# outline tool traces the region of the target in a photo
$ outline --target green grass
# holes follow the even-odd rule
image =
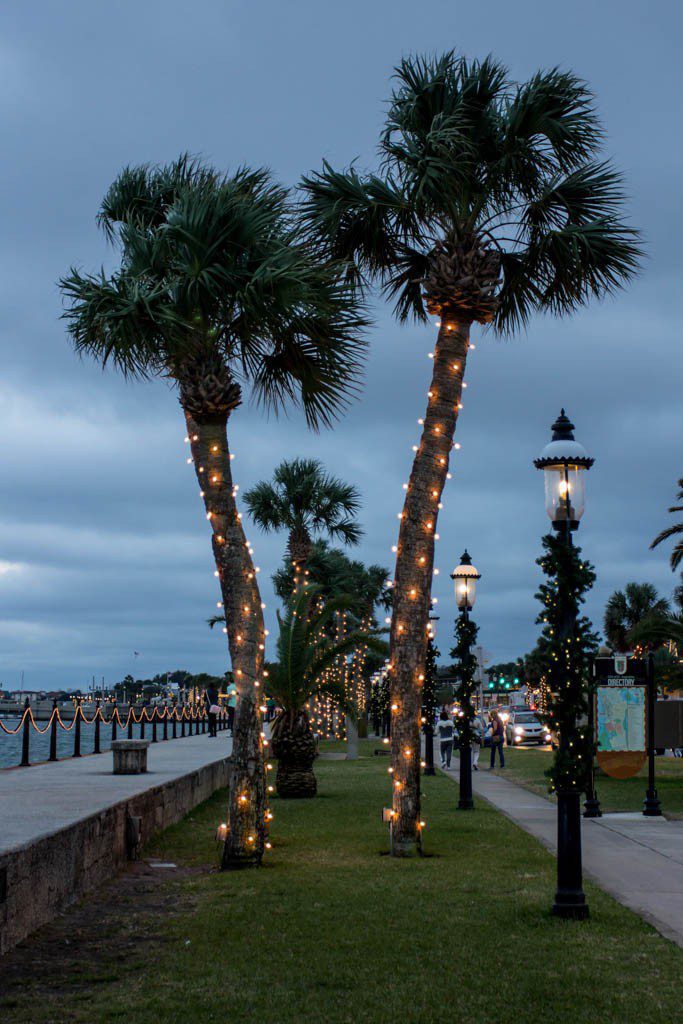
[[[553,754],[547,750],[505,747],[506,768],[500,774],[548,798],[548,781],[544,773],[550,766]],[[603,811],[611,812],[622,811],[641,811],[647,785],[647,765],[635,777],[625,780],[616,780],[599,772],[596,778],[596,787]],[[656,784],[663,811],[668,818],[683,818],[683,759],[666,757],[656,757]],[[486,765],[488,751],[482,752],[480,765]]]
[[[87,982],[76,1000],[60,990],[61,978],[39,1002],[32,998],[30,984],[8,1012],[0,1011],[3,1024],[61,1022],[171,1024],[318,1022],[324,1024],[451,1021],[504,1024],[552,1018],[578,1024],[598,1021],[655,1024],[680,1016],[683,951],[658,936],[650,927],[595,888],[587,888],[593,917],[584,923],[552,919],[549,910],[554,887],[554,861],[540,845],[481,801],[473,813],[456,813],[457,787],[443,775],[424,779],[427,858],[398,862],[380,854],[387,849],[387,827],[380,822],[380,808],[390,797],[385,758],[365,757],[355,761],[318,761],[319,795],[314,801],[274,802],[273,849],[263,870],[237,873],[198,872],[184,879],[181,908],[156,926],[166,938],[133,964],[124,958],[89,988]],[[225,794],[219,794],[153,843],[147,854],[198,868],[218,860],[212,831],[223,816]]]

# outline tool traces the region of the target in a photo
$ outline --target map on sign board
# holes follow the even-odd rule
[[[645,687],[604,687],[598,688],[597,712],[598,750],[602,752],[644,751],[646,746],[645,739]]]

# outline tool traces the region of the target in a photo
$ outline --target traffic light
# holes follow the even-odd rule
[[[497,693],[505,693],[510,692],[513,688],[517,688],[520,684],[520,680],[517,676],[510,679],[502,675],[495,679],[490,679],[488,685],[488,690]]]

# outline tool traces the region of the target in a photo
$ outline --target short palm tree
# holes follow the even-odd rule
[[[671,569],[675,572],[683,560],[683,521],[665,529],[655,538],[650,546],[652,549],[671,537],[680,537],[673,549],[670,558]],[[679,490],[677,496],[677,501],[683,501],[683,478],[678,480]],[[668,509],[669,513],[683,513],[683,505],[675,505]]]
[[[308,710],[311,702],[316,696],[332,696],[343,710],[352,711],[342,683],[331,681],[328,670],[362,643],[373,649],[384,651],[388,648],[379,638],[377,630],[348,632],[342,639],[332,639],[331,634],[334,617],[352,604],[352,599],[344,594],[320,603],[320,587],[298,588],[291,597],[283,617],[278,614],[280,630],[277,647],[278,662],[269,672],[268,693],[280,708],[272,724],[272,751],[278,762],[276,789],[281,797],[313,797],[318,789],[312,766],[317,752]]]
[[[275,469],[272,482],[262,481],[245,493],[244,500],[252,520],[264,533],[288,530],[288,558],[292,566],[295,584],[302,579],[313,541],[324,536],[350,544],[357,544],[363,532],[353,517],[360,507],[360,495],[356,488],[328,474],[317,459],[297,458],[290,461],[284,461]]]
[[[233,743],[228,839],[224,851],[223,867],[259,864],[266,841],[266,794],[258,699],[265,642],[261,598],[235,498],[227,433],[227,421],[241,403],[245,384],[257,400],[277,411],[290,402],[301,405],[312,428],[330,423],[356,389],[364,345],[360,335],[364,320],[335,267],[318,259],[311,246],[299,238],[287,193],[263,171],[243,169],[228,177],[184,156],[174,164],[160,168],[144,166],[125,169],[110,187],[99,212],[99,223],[120,251],[120,265],[110,274],[84,275],[74,269],[60,283],[69,306],[64,314],[75,349],[136,378],[159,376],[176,384],[185,419],[191,455],[212,536],[212,546],[224,607],[230,654],[239,696]]]
[[[628,650],[631,643],[633,631],[647,620],[668,616],[670,611],[669,603],[665,598],[660,598],[656,589],[652,584],[631,582],[625,586],[623,591],[618,590],[613,593],[606,604],[604,618],[604,631],[607,642],[614,651],[621,652]]]
[[[361,174],[354,168],[338,171],[329,166],[303,180],[303,211],[312,234],[349,265],[349,277],[361,292],[375,283],[393,303],[397,319],[426,322],[429,314],[439,318],[427,407],[405,499],[398,540],[391,642],[393,715],[391,728],[394,789],[392,853],[402,857],[420,848],[419,724],[436,529],[462,395],[472,324],[488,325],[500,335],[522,328],[537,310],[565,316],[591,300],[616,291],[637,272],[640,252],[636,233],[621,222],[622,182],[617,172],[598,155],[603,136],[590,92],[573,74],[555,69],[534,74],[527,83],[516,84],[496,60],[470,61],[451,52],[437,58],[405,58],[399,66],[380,144],[380,173]]]

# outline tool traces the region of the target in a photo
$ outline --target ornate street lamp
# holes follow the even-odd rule
[[[471,702],[473,679],[467,677],[470,670],[470,646],[467,640],[461,653],[461,676],[463,688],[468,695],[464,727],[460,731],[459,749],[460,753],[459,796],[458,810],[470,810],[474,808],[472,786],[472,766],[470,736],[472,706]],[[469,614],[472,610],[476,601],[477,581],[482,577],[473,565],[469,553],[465,551],[458,566],[451,575],[454,582],[456,604],[465,623],[469,622]]]
[[[572,546],[572,532],[578,529],[585,507],[585,474],[595,462],[574,438],[574,427],[562,409],[560,415],[552,426],[552,438],[534,462],[535,467],[544,471],[546,511],[554,528],[568,546]],[[552,910],[556,916],[578,919],[587,917],[589,912],[582,886],[582,866],[580,793],[563,786],[557,789],[558,825],[557,866],[557,889]],[[565,717],[560,723],[559,752],[568,751],[576,736],[577,724],[574,718]],[[564,612],[559,639],[564,641],[573,635],[577,619],[564,600],[562,604]]]
[[[534,463],[535,467],[544,471],[546,511],[555,530],[564,534],[571,544],[571,531],[577,530],[585,508],[585,472],[594,464],[594,459],[589,457],[584,447],[574,439],[574,427],[562,409],[559,417],[552,426],[552,440],[544,448]]]

